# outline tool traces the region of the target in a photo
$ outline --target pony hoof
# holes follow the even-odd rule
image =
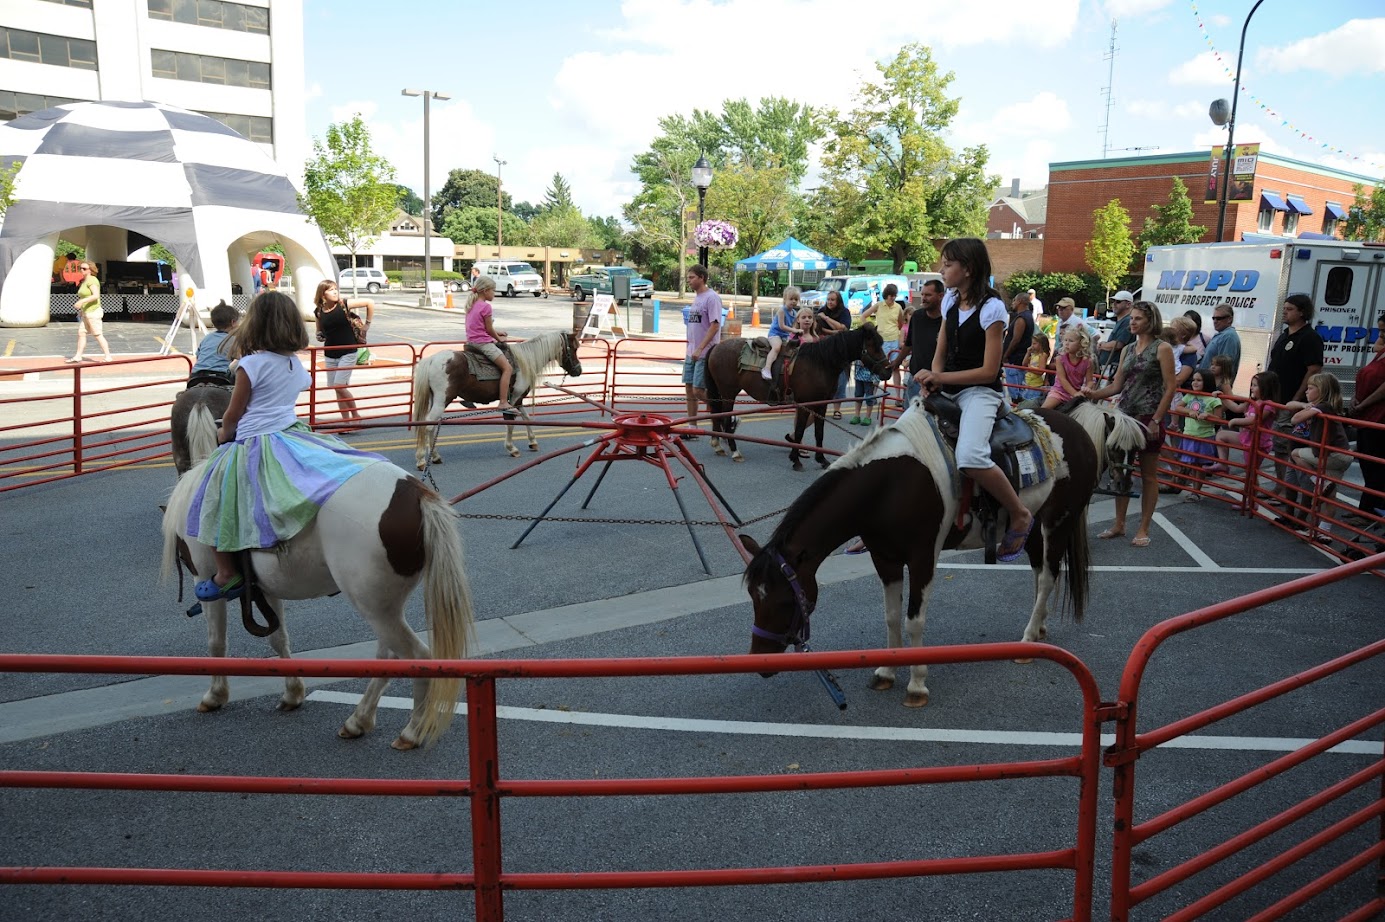
[[[530,442],[528,445],[528,450],[532,452],[537,452],[539,449],[538,443],[534,442]]]
[[[418,747],[417,743],[406,739],[402,734],[391,743],[391,747],[398,751],[410,751]]]
[[[721,457],[724,457],[726,454],[726,450],[718,444],[713,447],[714,455]]]
[[[426,466],[424,462],[416,462],[416,469],[419,471],[424,471]]]
[[[288,712],[296,710],[302,705],[302,698],[296,700],[286,699],[281,699],[276,706],[276,710],[283,712]]]
[[[518,458],[520,455],[519,449],[511,447],[507,449],[507,453],[513,458]]]
[[[743,463],[745,459],[743,455],[738,451],[732,454],[732,461],[739,463]]]
[[[912,708],[920,708],[926,706],[929,702],[929,695],[925,692],[912,692],[907,694],[903,703],[905,707]]]
[[[356,728],[349,724],[345,724],[339,729],[338,734],[339,738],[344,739],[357,739],[364,735],[365,731],[361,729]]]
[[[880,676],[874,676],[868,686],[871,690],[883,691],[891,689],[894,684],[894,679]]]
[[[435,465],[439,465],[444,463],[443,458],[439,455],[435,454],[431,462]]]
[[[223,702],[219,701],[203,699],[196,707],[196,711],[200,713],[209,713],[219,710],[222,706]]]
[[[819,465],[821,469],[827,469],[830,465],[826,458],[819,457],[821,458],[816,459]]]
[[[792,465],[792,469],[796,472],[801,472],[805,469],[801,462],[794,462]]]

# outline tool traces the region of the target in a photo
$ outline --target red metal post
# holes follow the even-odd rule
[[[75,365],[73,371],[73,475],[82,474],[83,456],[82,395],[83,391],[81,383],[81,365]]]
[[[498,751],[498,735],[496,721],[496,693],[494,676],[467,678],[467,713],[470,765],[473,868],[475,887],[475,909],[477,922],[503,922],[503,896],[500,885],[502,867]]]

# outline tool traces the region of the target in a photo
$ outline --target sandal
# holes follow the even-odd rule
[[[1012,530],[1007,530],[1001,543],[997,549],[997,560],[1001,562],[1010,562],[1016,560],[1024,553],[1027,542],[1036,521],[1036,516],[1031,515],[1031,520],[1028,527],[1022,531]]]
[[[1102,540],[1108,540],[1124,536],[1125,534],[1124,530],[1117,530],[1113,527],[1107,529],[1099,534],[1097,537]]]
[[[245,591],[244,581],[241,575],[237,574],[223,586],[217,585],[212,578],[196,583],[194,594],[199,601],[207,602],[221,600],[232,600],[240,597]]]
[[[839,411],[834,411],[831,415],[832,419],[839,420],[843,419],[843,414]]]
[[[1131,545],[1135,547],[1148,547],[1150,544],[1150,538],[1147,536],[1138,536],[1131,540]]]

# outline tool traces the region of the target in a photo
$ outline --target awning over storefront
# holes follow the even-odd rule
[[[1289,194],[1285,197],[1291,210],[1301,215],[1310,215],[1314,213],[1310,207],[1301,196],[1294,194]]]
[[[1329,201],[1325,203],[1325,212],[1328,217],[1335,220],[1346,220],[1347,214],[1345,207],[1338,203]]]
[[[1270,192],[1262,192],[1259,211],[1277,211],[1286,212],[1290,209],[1278,194]]]

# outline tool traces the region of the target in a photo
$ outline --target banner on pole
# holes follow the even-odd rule
[[[1258,161],[1259,143],[1235,145],[1233,154],[1230,179],[1226,201],[1231,202],[1250,202],[1254,200],[1253,187]],[[1212,148],[1209,164],[1208,181],[1204,203],[1209,204],[1218,202],[1219,182],[1219,173],[1224,162],[1226,151],[1224,144]]]

